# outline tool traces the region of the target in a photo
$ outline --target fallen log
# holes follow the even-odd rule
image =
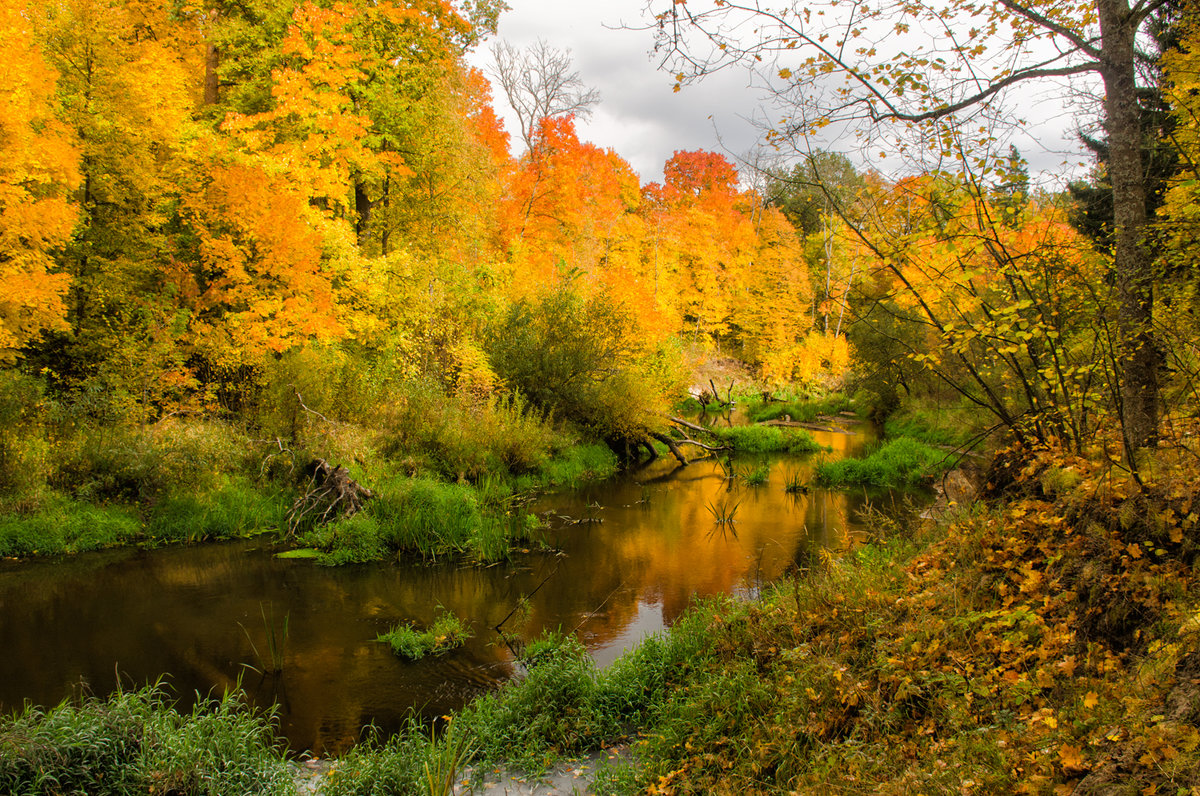
[[[793,427],[826,432],[831,433],[838,433],[852,436],[855,432],[835,426],[802,421],[778,420],[763,421],[758,425],[781,427]]]
[[[665,434],[658,432],[650,431],[649,436],[665,445],[672,454],[681,464],[685,466],[690,463],[679,448],[676,440]]]
[[[673,416],[668,416],[668,420],[676,424],[697,432],[711,434],[713,433],[707,428]]]

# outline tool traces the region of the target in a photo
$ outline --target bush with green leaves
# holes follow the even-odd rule
[[[593,436],[613,443],[643,438],[648,417],[661,415],[668,406],[660,386],[664,381],[663,358],[641,349],[635,318],[603,293],[586,297],[570,282],[531,298],[516,302],[491,330],[486,347],[495,373],[542,411],[586,429]]]

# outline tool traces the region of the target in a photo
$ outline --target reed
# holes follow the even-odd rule
[[[244,633],[259,664],[259,668],[243,662],[242,666],[262,674],[279,675],[284,670],[285,648],[289,633],[290,613],[284,615],[282,625],[277,628],[272,611],[268,612],[267,608],[260,601],[260,612],[264,627],[267,656],[262,655],[245,626],[238,622]]]

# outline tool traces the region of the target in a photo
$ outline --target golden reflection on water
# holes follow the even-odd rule
[[[428,717],[446,712],[514,674],[512,658],[495,627],[530,638],[549,628],[578,634],[602,666],[647,634],[669,626],[697,597],[751,592],[788,571],[804,569],[821,546],[843,549],[855,536],[854,516],[868,499],[862,494],[814,491],[790,496],[783,491],[789,477],[809,478],[813,457],[740,457],[733,470],[769,464],[768,484],[755,487],[733,478],[713,459],[681,467],[666,459],[639,472],[570,494],[546,496],[536,507],[552,518],[545,537],[551,551],[518,555],[506,566],[391,564],[325,568],[308,561],[275,559],[266,541],[137,552],[104,553],[60,562],[0,563],[0,701],[0,710],[13,710],[28,700],[44,705],[58,703],[84,680],[97,694],[114,690],[118,671],[126,687],[166,675],[183,701],[240,684],[262,705],[279,704],[281,730],[295,749],[337,753],[356,741],[365,723],[395,730],[410,709]],[[476,637],[452,655],[407,664],[374,638],[397,622],[429,623],[443,609],[469,620]],[[284,617],[289,621],[282,675],[263,674],[270,625],[280,634]],[[839,457],[864,442],[860,435],[817,434]],[[737,506],[730,523],[715,523],[709,505]],[[602,520],[571,525],[564,517]]]

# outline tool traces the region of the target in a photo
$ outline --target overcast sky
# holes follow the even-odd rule
[[[733,159],[754,150],[761,134],[751,120],[762,117],[760,92],[750,87],[749,75],[738,69],[729,69],[673,93],[673,76],[658,69],[658,59],[652,55],[653,32],[633,29],[648,24],[643,17],[644,0],[507,0],[512,8],[500,18],[499,37],[518,47],[528,47],[540,38],[557,48],[570,50],[583,82],[601,91],[602,99],[591,117],[578,125],[580,138],[617,152],[634,167],[644,181],[661,180],[663,163],[677,150],[705,149],[724,153]],[[1081,158],[1074,133],[1076,118],[1058,107],[1037,111],[1038,120],[1014,139],[1035,174],[1050,182],[1081,170]],[[506,117],[506,128],[520,150],[519,127],[512,118],[501,90],[494,89],[496,110]],[[491,59],[488,43],[470,58],[486,71]],[[853,152],[849,153],[859,165],[883,166]],[[1040,87],[1040,95],[1051,96],[1062,91],[1053,87]],[[827,142],[826,147],[837,149],[836,142]]]

